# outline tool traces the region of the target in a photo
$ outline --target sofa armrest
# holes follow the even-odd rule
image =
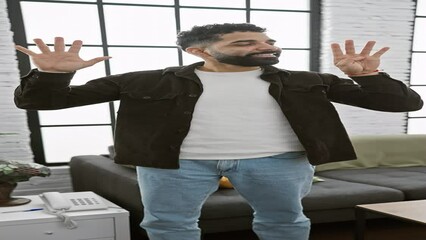
[[[70,162],[70,170],[72,181],[74,191],[93,191],[124,208],[128,210],[136,210],[141,211],[142,207],[140,193],[137,181],[136,171],[133,169],[127,168],[115,163],[107,157],[94,155],[73,156]]]
[[[137,181],[137,175],[135,169],[130,168],[114,163],[114,161],[106,156],[94,155],[73,156],[70,162],[70,172],[74,191],[92,191],[122,207],[130,212],[130,219],[132,239],[147,239],[145,231],[139,227],[139,225],[143,217],[143,207],[141,200],[140,192]]]

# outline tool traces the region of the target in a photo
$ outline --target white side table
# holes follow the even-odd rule
[[[11,207],[4,207],[0,208],[0,240],[22,240],[26,239],[37,240],[82,240],[86,239],[95,240],[130,240],[129,221],[129,212],[123,209],[109,201],[103,198],[102,199],[110,208],[103,210],[96,210],[73,212],[67,212],[67,215],[77,222],[78,227],[73,229],[66,228],[61,220],[57,217],[42,211],[36,211],[22,212],[29,209],[44,208],[44,204],[38,195],[33,196],[22,196],[32,200],[29,204]],[[20,211],[11,213],[2,213],[10,211]]]

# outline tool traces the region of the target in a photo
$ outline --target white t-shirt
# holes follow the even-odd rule
[[[264,157],[292,151],[303,151],[303,148],[275,99],[268,92],[270,83],[261,79],[262,69],[250,71],[240,72],[208,72],[197,70],[195,72],[202,82],[204,90],[195,106],[190,129],[181,147],[180,159],[209,160],[242,159]]]

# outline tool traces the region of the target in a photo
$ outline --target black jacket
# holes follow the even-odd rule
[[[39,72],[35,69],[22,79],[21,84],[15,91],[15,103],[19,108],[41,110],[57,109],[120,100],[115,135],[115,163],[160,168],[178,168],[180,147],[190,128],[193,110],[197,101],[203,90],[202,84],[194,72],[194,68],[204,63],[197,63],[183,67],[175,67],[159,70],[134,72],[100,78],[79,86],[69,86],[73,73],[56,74]],[[304,148],[311,163],[315,165],[330,162],[355,159],[356,155],[346,131],[339,118],[338,114],[330,101],[381,111],[402,112],[421,109],[423,103],[420,96],[401,82],[393,79],[384,73],[376,76],[354,77],[353,81],[349,79],[341,79],[333,75],[302,71],[288,71],[265,65],[261,78],[270,83],[269,92],[278,103]]]

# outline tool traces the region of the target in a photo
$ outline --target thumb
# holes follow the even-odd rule
[[[92,66],[102,61],[103,61],[113,58],[109,56],[102,56],[104,57],[99,57],[95,58],[85,61],[84,67],[87,67]]]

